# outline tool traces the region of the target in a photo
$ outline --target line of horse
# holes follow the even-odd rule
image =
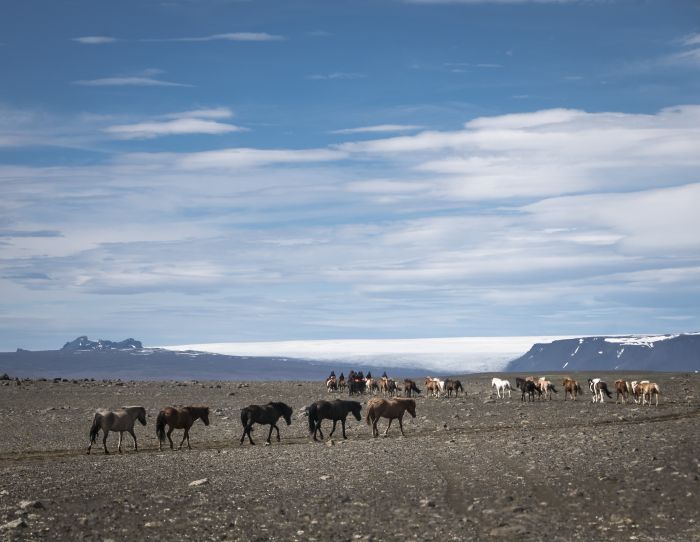
[[[88,455],[97,440],[100,430],[104,433],[102,441],[105,454],[109,454],[107,439],[110,431],[119,432],[118,452],[122,454],[122,439],[124,433],[129,433],[133,439],[135,452],[139,451],[134,428],[136,421],[146,426],[146,409],[142,406],[127,406],[114,411],[100,409],[96,411],[89,434]],[[189,428],[200,418],[205,426],[209,426],[209,407],[201,404],[181,407],[168,407],[161,410],[156,418],[156,432],[161,452],[166,438],[169,442],[170,448],[175,449],[171,434],[176,429],[184,429],[184,433],[178,449],[182,449],[184,442],[190,450]],[[341,422],[343,439],[346,439],[345,426],[347,417],[350,413],[360,422],[362,405],[359,401],[337,399],[333,401],[320,400],[303,409],[308,418],[309,432],[315,442],[318,434],[324,440],[321,423],[325,419],[333,421],[333,426],[329,438],[336,431],[337,422]],[[266,440],[267,446],[271,444],[272,432],[276,431],[276,441],[281,442],[278,420],[283,418],[287,426],[291,425],[293,409],[283,402],[270,402],[264,405],[249,405],[241,410],[240,417],[243,430],[239,443],[243,446],[246,435],[251,445],[256,445],[251,436],[254,424],[267,425],[271,426]],[[405,412],[416,418],[416,403],[414,399],[398,397],[387,398],[371,397],[367,404],[366,423],[371,426],[373,436],[378,437],[377,423],[382,417],[390,420],[384,433],[386,437],[393,420],[398,419],[401,434],[405,437],[402,423]]]
[[[626,403],[628,398],[632,398],[636,404],[652,405],[652,397],[656,398],[654,403],[657,407],[661,388],[650,380],[632,381],[619,379],[614,382],[614,387],[616,394],[616,403]],[[521,391],[521,401],[535,401],[535,393],[538,399],[552,400],[552,393],[558,393],[553,383],[545,377],[527,376],[529,377],[516,377],[516,388]],[[605,403],[605,397],[613,398],[606,382],[600,378],[588,378],[587,382],[593,403]],[[491,384],[492,396],[494,392],[499,399],[504,399],[507,391],[509,399],[513,389],[509,380],[494,377]],[[575,401],[577,397],[583,393],[581,385],[575,380],[569,377],[565,377],[562,382],[564,393],[564,400],[570,398]]]

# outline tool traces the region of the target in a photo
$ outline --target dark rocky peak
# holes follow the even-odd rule
[[[61,351],[75,351],[79,350],[96,351],[121,350],[139,350],[143,349],[142,343],[132,338],[129,338],[122,341],[116,342],[108,340],[102,340],[92,341],[86,336],[81,336],[64,344]]]

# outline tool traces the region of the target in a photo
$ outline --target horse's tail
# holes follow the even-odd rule
[[[370,405],[368,405],[366,416],[366,421],[367,425],[371,425],[372,423],[371,419],[371,415],[373,412],[373,407]]]
[[[166,419],[165,412],[161,411],[157,416],[156,425],[156,434],[158,438],[161,442],[165,441],[165,436],[166,438],[165,431]]]
[[[550,384],[550,388],[554,393],[558,393],[558,392],[553,384]]]
[[[308,411],[308,415],[309,433],[313,433],[315,429],[316,413],[317,409],[316,404],[312,404],[309,408]]]
[[[604,391],[608,398],[612,398],[612,394],[609,391],[606,384],[606,386],[603,387],[603,391]]]
[[[95,443],[100,429],[100,425],[98,422],[100,416],[97,412],[95,414],[92,425],[89,433],[90,443]]]

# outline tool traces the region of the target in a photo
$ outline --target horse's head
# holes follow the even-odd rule
[[[416,405],[415,401],[411,399],[411,400],[407,401],[406,405],[406,409],[412,417],[412,418],[416,418]]]
[[[138,421],[145,427],[147,423],[146,418],[146,412],[145,408],[141,407],[138,412],[137,417]]]
[[[282,404],[282,411],[284,419],[288,426],[291,425],[292,408],[287,405],[283,403]]]
[[[351,406],[352,415],[353,414],[357,421],[361,421],[361,410],[362,406],[361,403],[357,402],[353,402]]]
[[[202,409],[201,414],[201,418],[206,427],[210,424],[209,417],[209,407],[206,407]]]

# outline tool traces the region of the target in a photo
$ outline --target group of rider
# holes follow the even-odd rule
[[[373,379],[370,371],[369,370],[365,376],[362,370],[355,372],[353,369],[348,373],[347,382],[343,371],[338,378],[335,374],[333,370],[325,381],[329,390],[344,390],[346,386],[349,388],[350,392],[364,392],[367,381]],[[385,370],[380,378],[389,380]]]

